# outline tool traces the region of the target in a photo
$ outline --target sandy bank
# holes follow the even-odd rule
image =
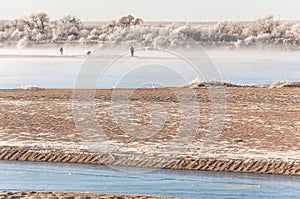
[[[72,110],[72,90],[46,90],[11,92],[0,92],[1,123],[0,128],[0,159],[7,160],[41,161],[54,162],[70,162],[130,166],[219,171],[261,173],[295,175],[300,175],[300,100],[299,96],[300,88],[226,88],[226,105],[223,128],[212,147],[204,153],[201,147],[207,136],[211,117],[211,104],[210,91],[206,89],[195,89],[199,106],[199,124],[196,132],[187,149],[178,148],[174,150],[170,143],[176,136],[181,121],[180,116],[180,103],[174,93],[167,89],[140,89],[135,91],[131,98],[130,104],[133,123],[144,124],[149,123],[150,114],[147,108],[154,104],[158,104],[164,108],[163,112],[168,116],[162,129],[149,138],[136,137],[123,130],[115,120],[111,106],[111,96],[112,90],[98,90],[94,100],[96,109],[96,118],[101,127],[108,143],[113,143],[117,150],[106,152],[102,150],[91,150],[88,146],[90,140],[100,141],[95,135],[82,135],[75,126]],[[190,104],[188,100],[183,100],[186,105]],[[124,95],[130,90],[122,90]],[[115,113],[122,117],[122,113]],[[103,148],[102,141],[99,148]]]
[[[0,199],[12,198],[25,199],[45,199],[43,198],[52,199],[101,199],[150,199],[163,199],[164,197],[144,196],[137,196],[123,195],[103,194],[83,193],[68,193],[48,192],[33,192],[30,191],[26,192],[0,192]]]

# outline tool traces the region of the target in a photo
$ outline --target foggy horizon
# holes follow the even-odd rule
[[[244,2],[236,0],[229,0],[220,2],[216,0],[206,1],[189,0],[185,1],[173,1],[167,0],[162,2],[158,0],[154,0],[150,2],[143,2],[136,0],[131,0],[119,2],[115,0],[109,1],[105,1],[87,0],[83,2],[75,2],[70,0],[58,1],[60,0],[46,1],[28,0],[24,1],[12,0],[4,0],[0,9],[0,19],[5,20],[19,18],[23,16],[27,16],[33,13],[44,12],[48,14],[52,20],[58,19],[66,15],[74,15],[84,21],[108,21],[118,19],[123,16],[130,14],[136,17],[142,18],[145,21],[164,21],[168,22],[173,21],[203,22],[222,21],[251,21],[269,14],[274,15],[274,20],[300,20],[300,14],[297,9],[300,2],[295,0],[279,1],[280,0],[266,1],[254,0],[250,2]],[[26,5],[31,5],[30,7]]]

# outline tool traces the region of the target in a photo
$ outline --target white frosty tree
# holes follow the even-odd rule
[[[58,20],[53,22],[52,26],[53,38],[52,40],[55,41],[66,41],[68,38],[74,40],[78,39],[79,33],[83,26],[80,20],[74,16],[70,15],[68,15]]]
[[[30,44],[39,44],[68,42],[82,44],[100,44],[103,46],[121,45],[125,46],[132,45],[147,47],[173,47],[177,46],[184,47],[189,47],[188,40],[192,39],[205,45],[214,46],[229,46],[239,48],[255,45],[264,45],[288,47],[294,47],[299,48],[300,42],[300,24],[295,22],[283,22],[275,21],[273,16],[269,15],[252,22],[221,22],[213,24],[196,24],[181,23],[154,25],[145,24],[142,19],[133,17],[132,15],[128,15],[121,18],[102,25],[86,25],[80,21],[77,17],[70,15],[65,16],[57,20],[51,21],[49,16],[45,12],[40,12],[14,20],[0,20],[0,45],[3,46],[7,45],[30,46]]]
[[[45,13],[43,12],[39,12],[41,13],[32,14],[30,17],[31,22],[32,20],[32,24],[34,24],[34,28],[35,28],[41,32],[42,33],[46,32],[45,31],[45,26],[47,26],[50,21],[50,17]]]
[[[126,27],[127,28],[131,26],[132,25],[141,25],[143,22],[143,20],[139,18],[137,18],[135,19],[132,15],[129,15],[122,17],[118,20],[118,24],[122,27]]]
[[[272,15],[268,15],[265,17],[261,18],[250,24],[250,28],[252,35],[256,36],[260,34],[264,34],[266,33],[271,34],[274,30],[277,25],[278,27],[278,22],[274,21],[274,16]]]

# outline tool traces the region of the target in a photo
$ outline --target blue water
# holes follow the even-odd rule
[[[297,198],[300,194],[300,178],[296,177],[265,175],[239,174],[231,173],[218,173],[191,171],[159,170],[152,170],[129,168],[114,167],[114,169],[104,166],[100,166],[73,164],[49,163],[14,162],[0,161],[0,191],[24,191],[28,190],[39,191],[80,192],[110,193],[150,195],[161,196],[191,198]]]
[[[261,51],[206,51],[219,73],[219,77],[224,81],[231,83],[245,85],[267,85],[276,80],[300,81],[300,52]],[[26,56],[26,51],[21,55],[6,56],[5,53],[0,51],[0,89],[10,89],[22,86],[34,86],[46,88],[74,88],[79,73],[86,60],[86,57],[73,54],[65,57],[53,56],[50,51],[43,51],[39,54],[41,57],[32,53]],[[142,80],[149,81],[149,84],[143,85],[137,85],[143,87],[150,87],[159,85],[164,86],[180,86],[193,80],[199,75],[188,65],[183,60],[177,59],[170,59],[163,57],[147,55],[148,58],[141,55],[132,59],[129,57],[122,58],[112,65],[102,78],[100,78],[97,88],[132,87],[136,87],[135,83]],[[112,59],[105,57],[94,58],[94,62],[100,66],[95,70],[102,70],[106,62]],[[145,65],[143,69],[133,71],[133,64]],[[205,66],[205,61],[200,62],[204,70],[211,66]],[[155,63],[157,67],[146,66],[149,63]],[[170,67],[169,70],[163,69],[164,65]],[[182,80],[180,76],[183,76],[184,82]],[[121,80],[122,84],[117,84]],[[152,83],[151,80],[157,80]]]

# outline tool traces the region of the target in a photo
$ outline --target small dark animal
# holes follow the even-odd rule
[[[91,55],[92,53],[93,52],[89,51],[88,50],[87,55]]]

